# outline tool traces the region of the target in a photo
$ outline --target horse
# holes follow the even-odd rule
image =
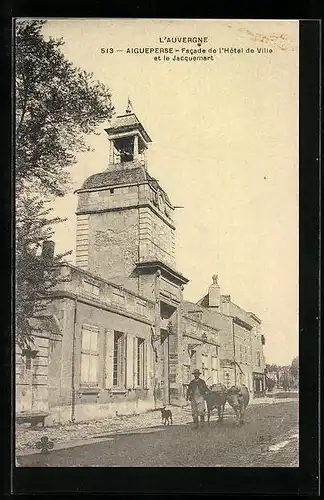
[[[244,416],[245,410],[248,405],[249,401],[249,392],[248,388],[244,385],[240,386],[233,386],[227,390],[226,400],[229,404],[234,410],[236,417],[238,425],[244,425]]]
[[[218,422],[222,422],[223,419],[224,409],[226,402],[226,394],[227,390],[225,385],[221,383],[217,383],[210,386],[210,391],[206,395],[205,399],[206,399],[208,419],[208,424],[210,421],[210,417],[211,411],[215,408],[217,408],[218,414]]]

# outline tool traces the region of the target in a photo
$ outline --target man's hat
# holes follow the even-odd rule
[[[201,373],[202,372],[198,369],[196,369],[193,371],[193,375],[196,374],[200,375]]]

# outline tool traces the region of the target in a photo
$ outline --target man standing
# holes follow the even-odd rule
[[[203,381],[200,377],[201,372],[197,369],[193,370],[194,379],[188,384],[187,395],[187,400],[191,402],[192,414],[195,429],[199,427],[199,418],[200,416],[201,425],[204,425],[205,409],[205,395],[210,392],[204,380]]]

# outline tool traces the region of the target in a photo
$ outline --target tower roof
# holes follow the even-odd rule
[[[92,189],[107,187],[107,188],[127,184],[138,184],[148,182],[151,184],[154,189],[160,189],[164,194],[167,200],[171,206],[170,200],[167,194],[161,187],[156,179],[149,174],[145,168],[140,162],[133,161],[131,162],[125,162],[115,166],[120,168],[109,168],[102,172],[92,175],[86,179],[81,188],[81,190]]]
[[[114,168],[116,169],[109,168],[102,172],[92,175],[86,179],[82,186],[82,189],[91,189],[95,188],[108,187],[116,185],[130,184],[134,184],[144,182],[147,180],[146,176],[146,172],[144,166],[142,166],[140,162],[131,161],[133,162],[126,162],[119,165],[124,168]]]
[[[112,135],[125,132],[129,132],[139,130],[143,136],[146,142],[152,142],[152,141],[148,134],[135,114],[136,113],[128,113],[123,115],[117,116],[110,126],[105,130],[108,135]]]

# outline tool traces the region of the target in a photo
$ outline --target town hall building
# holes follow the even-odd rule
[[[221,295],[216,275],[206,295],[195,304],[184,300],[183,294],[188,280],[179,270],[175,261],[175,226],[173,218],[175,207],[158,181],[149,174],[146,153],[151,139],[130,106],[106,130],[110,147],[108,168],[87,178],[78,191],[76,249],[76,265],[65,263],[55,270],[61,278],[53,291],[52,299],[45,314],[34,320],[34,347],[23,352],[16,348],[16,409],[18,416],[42,411],[46,416],[46,423],[73,421],[141,412],[169,404],[182,405],[193,368],[200,368],[208,386],[221,381],[228,386],[236,383],[248,385],[252,397],[264,392],[264,338],[261,333],[261,320],[253,313],[247,312],[234,304],[228,296]],[[54,256],[53,242],[44,242],[44,253]]]

